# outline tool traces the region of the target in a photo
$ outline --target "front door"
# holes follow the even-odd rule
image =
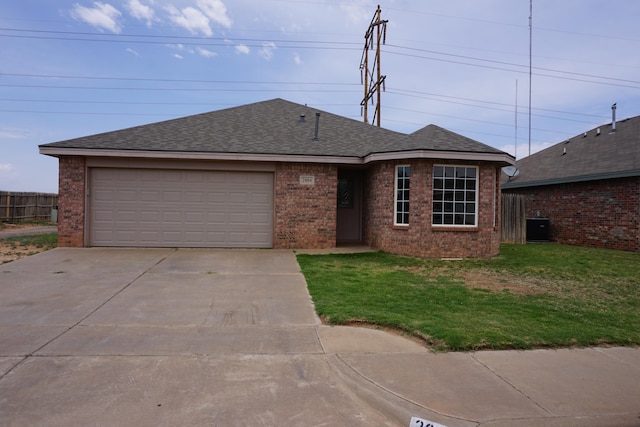
[[[339,171],[338,178],[337,205],[337,244],[360,244],[362,241],[362,181],[361,174],[356,171]]]

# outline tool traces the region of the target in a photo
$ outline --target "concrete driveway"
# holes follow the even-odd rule
[[[269,250],[60,248],[0,266],[0,426],[73,425],[360,426],[409,425],[412,416],[452,426],[561,425],[640,425],[640,352],[636,349],[595,349],[551,351],[435,354],[409,340],[377,330],[323,326],[319,323],[293,252]]]
[[[155,249],[58,249],[0,266],[1,293],[0,312],[0,425],[383,425],[396,425],[396,421],[377,411],[345,385],[328,361],[317,330],[319,323],[292,251]]]

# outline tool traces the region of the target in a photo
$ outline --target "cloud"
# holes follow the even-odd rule
[[[249,54],[250,52],[250,51],[249,47],[243,44],[242,44],[234,46],[237,53],[245,54]]]
[[[299,54],[298,53],[294,53],[294,55],[293,59],[295,64],[297,65],[301,65],[303,62]]]
[[[120,11],[111,5],[100,2],[93,2],[94,7],[91,8],[75,4],[71,12],[71,16],[75,19],[84,22],[101,30],[107,30],[116,33],[121,33],[122,28],[117,20],[122,14]]]
[[[204,57],[213,57],[217,55],[217,53],[203,48],[197,47],[196,49],[197,53]]]
[[[127,47],[126,51],[138,57],[141,55],[136,51],[134,49],[128,48]]]
[[[204,13],[207,17],[221,25],[226,28],[230,28],[232,24],[231,19],[227,15],[227,10],[225,4],[220,0],[198,0],[197,5]]]
[[[192,7],[187,7],[180,10],[172,6],[167,9],[171,15],[170,20],[176,24],[188,30],[194,34],[201,33],[204,35],[209,37],[213,35],[213,32],[209,24],[209,18],[201,11]]]
[[[266,60],[268,61],[272,59],[274,55],[274,50],[278,48],[274,42],[264,42],[262,46],[263,46],[258,52],[258,54]]]
[[[3,139],[16,139],[14,140],[24,139],[28,137],[26,131],[16,130],[15,131],[9,130],[0,130],[0,138]]]
[[[11,172],[14,168],[15,167],[11,164],[8,163],[4,164],[0,164],[0,173],[7,173]]]
[[[129,11],[132,16],[142,21],[146,21],[147,27],[151,27],[153,22],[156,20],[154,10],[149,6],[142,4],[140,0],[128,0],[125,6]]]
[[[349,0],[351,1],[341,3],[340,7],[346,14],[350,21],[356,24],[365,24],[371,20],[373,16],[372,10],[375,13],[375,5],[368,0]]]
[[[173,54],[173,58],[174,57],[181,60],[185,58],[182,55],[178,54]]]

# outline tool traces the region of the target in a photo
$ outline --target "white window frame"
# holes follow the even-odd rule
[[[394,200],[394,226],[409,226],[410,202],[410,183],[411,179],[410,164],[403,164],[401,165],[396,165],[395,169]],[[399,168],[406,168],[409,172],[409,176],[403,177],[401,182],[399,178]],[[400,191],[404,192],[406,189],[408,198],[404,200],[404,193],[402,200],[398,196]],[[406,216],[406,221],[398,222],[398,215]],[[399,204],[402,204],[402,210],[398,209]],[[402,188],[398,188],[400,183],[403,184]],[[407,185],[405,189],[405,184]],[[405,208],[406,205],[406,212]]]
[[[447,164],[435,164],[432,175],[432,208],[431,223],[433,227],[477,228],[479,221],[479,189],[480,171],[478,166],[469,165]],[[453,188],[446,188],[446,169],[443,169],[442,185],[440,189],[435,187],[441,177],[436,177],[435,172],[437,167],[448,168],[454,168],[454,177],[448,179],[454,179]],[[475,169],[475,185],[473,189],[467,188],[467,180],[471,180],[465,177],[457,178],[457,168]],[[472,214],[467,212],[469,204],[473,204],[473,210],[474,224],[455,224],[456,217],[461,215],[466,223],[466,216]],[[443,215],[442,223],[434,223],[435,215]],[[444,215],[452,215],[453,223],[445,223]],[[467,199],[467,195],[470,190],[473,190],[474,198],[473,202]],[[441,200],[436,198],[436,191],[442,191],[442,196]],[[448,200],[445,194],[453,192],[452,200]],[[464,184],[464,188],[457,188],[461,179]],[[446,209],[445,204],[451,204],[452,212]],[[442,204],[441,210],[437,211],[435,209],[438,203]],[[463,208],[463,212],[455,213],[458,207]]]

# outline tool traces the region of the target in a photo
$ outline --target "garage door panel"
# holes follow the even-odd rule
[[[161,194],[163,194],[163,202],[171,203],[182,202],[182,197],[183,193],[178,191],[165,191]]]
[[[162,200],[161,195],[162,194],[158,191],[140,190],[139,194],[140,196],[140,200],[144,202],[157,202],[161,200]]]
[[[96,246],[217,247],[272,247],[273,177],[272,173],[249,172],[196,171],[95,168],[91,170],[90,244]]]

